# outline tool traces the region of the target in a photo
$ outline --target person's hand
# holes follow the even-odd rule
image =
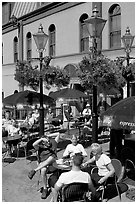
[[[104,183],[106,179],[103,177],[97,182],[100,184]]]

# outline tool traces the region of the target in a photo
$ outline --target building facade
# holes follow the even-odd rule
[[[44,51],[44,56],[54,56],[50,64],[54,66],[58,66],[62,69],[67,69],[72,75],[71,83],[76,85],[77,81],[75,77],[75,70],[78,64],[82,59],[85,56],[89,54],[89,49],[92,43],[86,30],[84,20],[92,16],[92,11],[95,5],[96,5],[102,18],[107,20],[106,24],[103,30],[101,39],[98,42],[98,46],[107,57],[113,59],[119,56],[125,56],[125,51],[122,43],[121,38],[125,33],[128,26],[132,35],[135,36],[135,2],[7,2],[9,3],[3,2],[2,5],[2,91],[4,97],[14,93],[15,90],[19,90],[18,82],[14,80],[15,66],[17,60],[27,60],[31,58],[37,58],[38,54],[35,43],[32,35],[37,32],[40,24],[42,24],[44,32],[49,35],[49,39],[47,43],[45,53]],[[130,55],[133,57],[135,56],[135,41],[133,43]],[[16,17],[14,24],[9,20],[13,15]],[[44,86],[44,93],[47,94],[52,90],[47,90]],[[35,63],[40,63],[36,61]]]

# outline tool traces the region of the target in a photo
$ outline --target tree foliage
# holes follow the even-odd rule
[[[92,58],[90,57],[84,57],[82,61],[79,64],[79,68],[77,69],[77,73],[81,81],[81,85],[87,90],[91,90],[93,85],[97,85],[99,91],[106,93],[105,92],[107,93],[107,90],[109,90],[112,88],[116,88],[120,90],[125,85],[126,81],[126,74],[124,75],[123,73],[127,73],[127,69],[129,73],[129,69],[131,74],[132,72],[132,77],[130,76],[133,80],[134,76],[134,65],[129,64],[131,65],[128,68],[123,65],[123,63],[122,59],[118,58],[116,60],[112,60],[106,57],[101,53],[97,53],[99,54],[97,56]]]
[[[32,88],[33,90],[37,91],[39,88],[39,80],[40,76],[42,76],[44,84],[47,89],[52,88],[50,87],[54,85],[58,87],[66,86],[69,84],[70,78],[66,72],[58,67],[49,66],[51,58],[49,57],[45,57],[42,64],[42,69],[40,72],[38,65],[32,66],[31,62],[27,61],[18,61],[16,65],[15,78],[22,86],[28,86]]]

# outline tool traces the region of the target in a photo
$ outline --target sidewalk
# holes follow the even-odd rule
[[[2,201],[5,202],[49,202],[51,198],[51,193],[46,199],[42,200],[41,198],[41,194],[37,189],[37,184],[39,173],[37,173],[31,181],[28,177],[28,173],[31,169],[36,167],[37,163],[38,162],[34,161],[26,165],[26,161],[24,157],[18,157],[20,158],[13,163],[3,163],[2,172]],[[109,147],[109,143],[104,143],[103,145],[102,143],[103,150],[107,153]],[[122,195],[122,202],[133,202],[125,196],[125,192]],[[108,201],[111,202],[119,202],[118,196]],[[58,152],[58,158],[61,158],[64,151],[64,149],[62,149],[62,150]],[[90,155],[90,146],[86,148],[88,155]],[[67,141],[67,137],[63,144],[65,149],[65,147]],[[130,184],[129,187],[133,187],[133,182],[131,186]]]

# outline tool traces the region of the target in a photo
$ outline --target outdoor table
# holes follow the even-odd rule
[[[59,160],[55,160],[57,161],[53,163],[53,165],[55,168],[65,171],[63,170],[67,171],[71,170],[71,161],[69,160],[63,161],[63,159],[57,159]]]
[[[11,154],[11,146],[13,145],[17,146],[17,145],[20,141],[22,139],[22,135],[16,134],[15,134],[12,136],[2,137],[2,141],[8,145],[8,152],[10,156]]]

